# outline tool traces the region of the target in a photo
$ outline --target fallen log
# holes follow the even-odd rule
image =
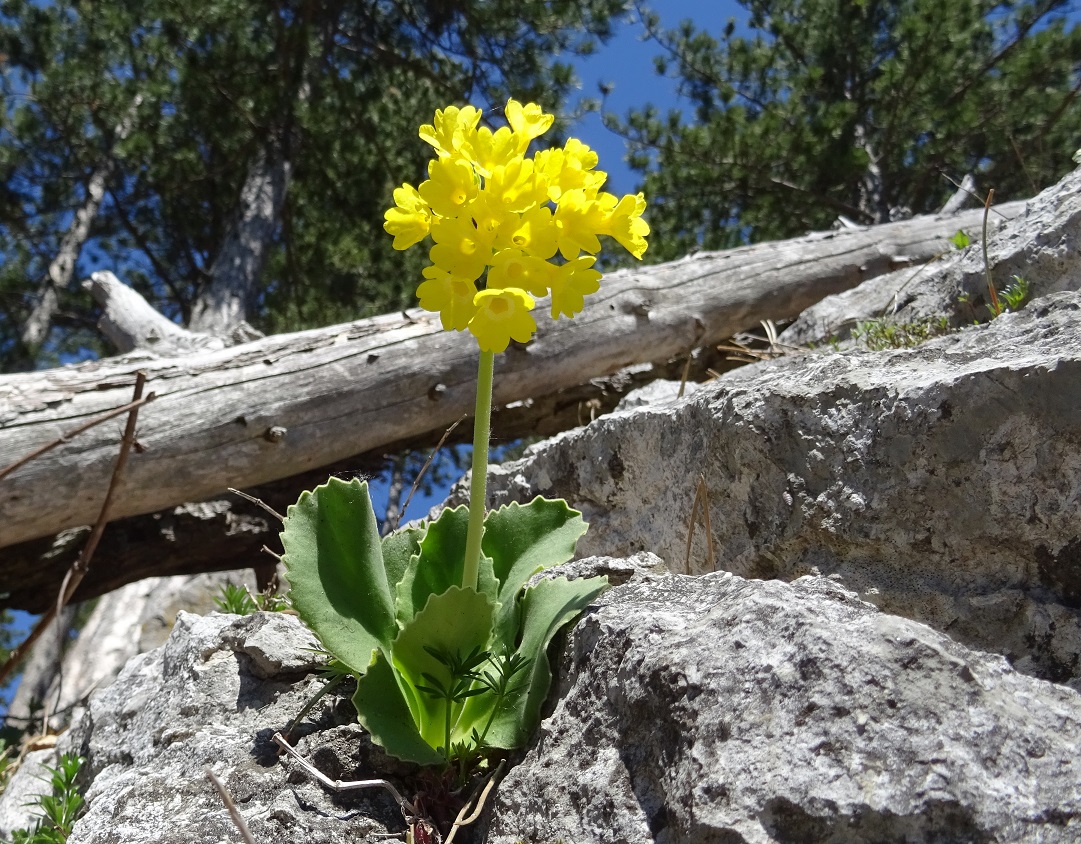
[[[163,577],[259,568],[273,562],[262,546],[280,551],[279,524],[265,510],[229,492],[204,501],[184,504],[158,512],[118,519],[106,527],[95,558],[108,561],[108,565],[92,565],[72,599],[77,602],[97,597],[133,581],[152,576]],[[688,372],[682,360],[666,366],[638,366],[553,395],[497,409],[493,416],[493,445],[506,444],[525,437],[545,437],[588,423],[593,418],[613,410],[623,395],[658,378],[680,379],[686,370],[691,380],[705,380],[709,370],[722,371],[737,365],[715,350],[705,349],[696,354]],[[39,614],[55,603],[57,588],[69,567],[78,557],[90,527],[12,545],[0,550],[0,608],[15,608]],[[406,451],[429,451],[436,443],[431,437],[396,443],[328,466],[243,490],[281,514],[304,491],[325,482],[329,474],[344,478],[373,477],[386,469],[387,456]],[[447,446],[471,441],[472,427],[463,423],[448,437]]]
[[[136,371],[145,371],[157,399],[140,414],[137,450],[116,490],[113,511],[116,517],[147,513],[217,494],[229,486],[248,487],[295,475],[392,444],[439,433],[472,408],[477,352],[471,337],[442,331],[433,315],[416,310],[326,328],[266,338],[239,346],[162,359],[132,355],[51,370],[0,376],[0,468],[96,416],[128,402]],[[676,262],[609,274],[580,317],[552,322],[541,312],[537,337],[529,345],[513,347],[496,362],[495,402],[499,405],[542,399],[635,364],[664,361],[722,341],[764,319],[788,319],[825,296],[853,287],[869,277],[927,260],[948,249],[947,240],[956,230],[979,226],[982,210],[948,217],[929,216],[858,230],[816,234],[793,240],[692,256]],[[116,425],[104,424],[18,469],[0,484],[0,548],[94,521],[119,447]],[[997,207],[993,222],[1019,214],[1023,201]],[[4,584],[0,562],[0,592],[12,590]]]

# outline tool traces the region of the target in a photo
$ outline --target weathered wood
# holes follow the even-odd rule
[[[102,307],[102,314],[96,327],[122,355],[137,350],[164,356],[185,355],[198,350],[225,348],[226,342],[220,338],[188,331],[159,313],[135,290],[125,285],[110,271],[97,271],[92,274],[89,280],[83,282],[83,286]]]
[[[291,476],[386,445],[440,431],[472,407],[477,351],[471,337],[441,331],[434,315],[412,311],[170,359],[111,359],[59,369],[0,377],[0,467],[91,417],[127,401],[137,369],[144,369],[158,398],[140,417],[139,441],[145,450],[133,455],[114,502],[117,516],[151,512],[218,493],[227,486],[246,487]],[[947,240],[957,229],[978,226],[982,210],[951,217],[924,217],[857,231],[817,234],[794,240],[693,256],[677,262],[610,274],[579,317],[552,323],[538,306],[539,335],[528,346],[512,348],[496,362],[495,402],[500,405],[546,397],[637,363],[666,360],[725,339],[763,319],[791,318],[817,300],[899,266],[922,262],[947,249]],[[0,548],[93,521],[118,450],[118,431],[106,424],[16,471],[0,489]],[[1024,202],[998,207],[999,219],[1020,213]]]
[[[114,521],[106,529],[95,557],[109,564],[92,565],[72,600],[81,601],[102,595],[133,581],[152,576],[183,575],[251,568],[270,558],[260,549],[265,545],[280,552],[279,526],[261,509],[229,492],[208,500]],[[637,366],[559,393],[497,409],[493,417],[493,444],[503,444],[526,437],[546,437],[590,422],[593,418],[612,411],[625,394],[658,378],[680,379],[686,360],[677,360],[666,366]],[[0,551],[0,608],[17,608],[38,614],[55,602],[56,592],[67,569],[78,556],[89,528],[12,545]],[[304,491],[325,482],[328,476],[372,477],[384,470],[387,455],[414,450],[430,451],[443,432],[436,432],[428,436],[393,444],[331,465],[244,490],[282,513]],[[687,375],[693,380],[705,380],[710,370],[720,372],[737,365],[709,347],[696,354]],[[461,424],[448,439],[447,445],[469,442],[473,433],[469,425]]]

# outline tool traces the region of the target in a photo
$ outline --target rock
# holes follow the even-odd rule
[[[50,718],[50,727],[59,730],[68,725],[73,707],[86,701],[93,690],[111,683],[130,659],[164,643],[170,634],[177,614],[181,609],[198,614],[213,611],[224,584],[244,584],[255,592],[255,578],[249,570],[149,578],[128,584],[99,598],[87,618],[75,626],[77,618],[74,607],[66,608],[58,640],[56,626],[52,625],[30,654],[9,710],[9,717],[17,723],[30,723],[32,714],[39,719],[42,702],[47,701],[55,714]]]
[[[873,278],[848,291],[827,297],[803,311],[794,323],[780,335],[781,341],[792,345],[821,344],[833,337],[845,340],[858,321],[887,317],[896,324],[917,323],[946,316],[952,325],[957,326],[988,318],[987,304],[989,297],[980,231],[966,231],[972,243],[962,252],[951,252],[923,266],[904,269]],[[997,291],[1009,288],[1014,276],[1021,276],[1029,285],[1031,300],[1051,293],[1081,289],[1081,167],[1028,202],[1024,213],[1009,220],[989,239],[987,259]]]
[[[1081,687],[1081,588],[1077,587],[1081,553],[1077,530],[1081,485],[1081,430],[1077,425],[1081,379],[1081,294],[1061,292],[1041,298],[1023,310],[907,350],[802,356],[747,366],[703,386],[694,396],[672,404],[617,412],[531,449],[524,459],[492,468],[488,483],[491,506],[541,495],[566,498],[591,524],[578,552],[624,556],[646,549],[662,557],[674,571],[696,573],[723,568],[744,577],[793,579],[816,572],[840,576],[848,587],[886,611],[928,623],[973,647],[1004,654],[1026,674]],[[699,509],[689,563],[686,558],[691,516],[701,477],[707,492],[713,558]],[[448,503],[463,501],[464,488],[458,486]]]
[[[693,395],[699,388],[699,384],[695,382],[687,382],[683,384],[677,381],[658,379],[627,394],[617,405],[616,410],[631,410],[639,407],[654,406],[675,402],[684,396]]]
[[[490,844],[518,842],[819,842],[1072,842],[1081,838],[1081,694],[1016,673],[1001,657],[971,651],[925,625],[882,613],[824,577],[803,577],[791,584],[712,574],[700,577],[668,576],[612,589],[574,629],[561,667],[556,704],[522,762],[501,782],[491,813]]]
[[[38,803],[40,795],[52,795],[49,768],[55,768],[58,758],[55,747],[28,752],[23,758],[16,773],[7,784],[0,795],[0,840],[9,841],[14,831],[31,828],[39,816]]]
[[[72,750],[85,756],[87,812],[76,824],[68,844],[179,844],[237,841],[240,837],[205,772],[210,767],[224,783],[259,842],[373,842],[404,826],[398,806],[381,789],[332,795],[279,758],[270,736],[286,727],[323,685],[313,674],[323,666],[314,638],[293,615],[261,613],[246,617],[215,614],[203,617],[181,612],[166,645],[131,659],[114,684],[92,696],[88,709],[63,738],[59,751]],[[380,750],[372,747],[355,721],[355,715],[339,697],[321,701],[302,726],[298,749],[334,778],[357,779],[357,767],[395,770]]]
[[[574,563],[577,574],[606,572],[622,580],[583,615],[566,639],[551,704],[535,739],[489,801],[491,844],[519,842],[721,841],[725,842],[1008,841],[1068,842],[1081,835],[1081,797],[1076,788],[1081,747],[1081,693],[1017,673],[999,656],[975,652],[922,624],[882,613],[827,577],[803,577],[793,583],[746,580],[724,572],[693,577],[656,573],[659,559],[645,553],[630,559],[590,558]],[[259,613],[250,617],[181,614],[166,645],[131,660],[112,687],[98,691],[56,750],[83,753],[88,811],[76,824],[69,844],[170,844],[238,841],[239,836],[204,773],[209,766],[222,779],[258,843],[379,842],[405,827],[397,804],[380,789],[335,795],[277,756],[269,736],[288,725],[320,687],[311,635],[293,615]],[[415,768],[387,758],[356,723],[346,692],[324,696],[299,730],[298,750],[333,779],[387,777],[411,799],[419,782]],[[7,794],[28,794],[29,767],[18,771]]]

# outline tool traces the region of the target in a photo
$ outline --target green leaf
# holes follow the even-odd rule
[[[606,577],[570,580],[559,578],[542,580],[527,590],[522,599],[522,640],[517,653],[533,660],[515,685],[528,684],[525,692],[509,698],[497,714],[486,738],[489,745],[509,749],[522,746],[537,726],[541,707],[548,693],[552,676],[547,654],[547,647],[559,628],[573,619],[609,587]],[[483,723],[491,707],[487,697],[469,701],[463,719]]]
[[[403,626],[409,622],[420,608],[425,606],[431,596],[444,593],[452,586],[461,586],[468,521],[468,509],[464,505],[457,508],[444,510],[437,519],[428,525],[426,533],[419,543],[419,550],[410,560],[409,566],[396,586],[396,615],[398,623]],[[479,591],[488,595],[494,603],[498,596],[498,584],[493,573],[492,561],[482,553],[479,571]]]
[[[486,519],[482,547],[483,554],[491,557],[495,575],[500,582],[498,596],[501,605],[496,620],[495,639],[515,648],[517,631],[518,595],[530,577],[542,570],[564,563],[573,557],[576,544],[588,527],[578,511],[571,509],[564,500],[550,500],[538,497],[526,505],[512,503],[489,514]]]
[[[421,540],[426,532],[426,527],[419,528],[406,528],[390,534],[382,539],[382,550],[384,567],[387,581],[393,591],[405,574],[412,556],[418,553]]]
[[[444,761],[440,754],[422,737],[401,689],[395,673],[382,652],[377,652],[375,658],[365,674],[359,678],[353,700],[360,722],[369,732],[374,740],[390,754],[400,759],[424,765],[438,764]]]
[[[316,634],[327,650],[359,675],[366,671],[372,659],[372,652],[381,647],[388,650],[397,630],[390,588],[387,581],[379,536],[366,483],[331,478],[327,483],[310,492],[303,492],[297,503],[288,509],[281,537],[285,553],[282,559],[290,585],[290,595],[301,618]]]
[[[410,692],[419,686],[428,684],[423,679],[426,674],[437,679],[446,688],[453,682],[447,666],[432,654],[431,649],[464,657],[477,648],[487,650],[495,607],[489,595],[453,585],[441,594],[431,596],[425,605],[402,630],[392,646],[393,665],[402,687],[403,693],[421,735],[434,747],[445,746],[445,727],[446,705],[444,701]],[[463,724],[451,734],[451,741],[469,737],[471,725]],[[456,724],[462,709],[462,704],[454,704],[451,711],[452,724]],[[398,755],[394,747],[386,746],[388,752]]]
[[[971,241],[968,235],[959,229],[950,240],[951,244],[958,249],[962,250],[968,247]]]

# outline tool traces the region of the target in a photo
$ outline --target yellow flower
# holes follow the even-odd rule
[[[640,260],[647,248],[646,236],[650,230],[649,225],[641,216],[647,204],[642,193],[635,195],[626,195],[617,201],[613,195],[605,193],[599,199],[599,206],[605,210],[605,219],[599,231],[614,238],[635,257]]]
[[[438,217],[433,220],[431,233],[435,244],[429,252],[431,262],[447,273],[472,280],[479,278],[490,260],[493,252],[491,235],[476,229],[470,217]]]
[[[459,152],[466,144],[478,125],[482,112],[471,105],[461,108],[451,106],[446,109],[435,111],[434,125],[429,124],[421,125],[419,133],[420,137],[434,147],[441,158],[451,156]]]
[[[532,140],[543,134],[551,127],[554,121],[554,115],[545,113],[539,105],[531,103],[524,106],[512,98],[507,104],[505,114],[516,138],[519,154],[524,153]]]
[[[595,254],[601,250],[600,242],[597,236],[606,219],[604,210],[597,201],[588,198],[582,188],[566,191],[561,195],[555,214],[555,219],[558,229],[558,249],[565,259],[571,260],[577,257],[581,251]]]
[[[419,186],[419,194],[435,213],[444,217],[451,217],[459,215],[470,201],[477,195],[478,187],[473,169],[468,162],[461,159],[433,159],[429,164],[429,178]]]
[[[445,330],[464,330],[477,311],[474,301],[477,291],[474,281],[455,276],[435,266],[428,266],[423,271],[426,280],[420,284],[417,290],[421,309],[440,313],[441,323]]]
[[[486,177],[490,176],[496,167],[508,165],[518,156],[517,143],[511,128],[503,126],[494,133],[486,127],[480,127],[473,136],[469,149],[471,153],[471,159],[481,174]]]
[[[555,118],[536,104],[511,100],[504,111],[508,125],[494,129],[480,125],[482,113],[472,106],[452,107],[436,111],[433,123],[422,126],[419,135],[437,151],[429,165],[428,178],[416,188],[406,184],[394,191],[395,206],[386,212],[384,229],[394,237],[394,249],[404,249],[431,236],[430,261],[418,290],[422,308],[439,313],[444,329],[470,330],[484,351],[504,351],[511,339],[527,342],[537,327],[529,312],[535,305],[535,297],[550,295],[552,318],[572,317],[583,310],[585,297],[599,290],[601,274],[595,267],[602,235],[612,237],[639,260],[646,250],[649,225],[643,218],[646,203],[642,194],[617,197],[602,190],[607,174],[597,169],[598,153],[573,137],[560,148],[542,150],[526,158],[528,146],[552,126]]]
[[[538,152],[534,158],[536,171],[548,180],[548,197],[553,202],[558,202],[562,194],[567,191],[581,189],[589,199],[595,198],[600,188],[607,179],[607,173],[593,169],[599,161],[597,153],[577,139],[569,138],[562,149],[554,148]]]
[[[404,250],[424,239],[429,233],[431,221],[431,210],[414,187],[408,184],[394,190],[393,195],[396,205],[385,212],[384,229],[394,237],[393,248],[397,250]]]
[[[523,290],[510,288],[500,290],[489,289],[478,292],[474,300],[478,310],[468,324],[469,331],[477,338],[481,351],[499,353],[505,351],[511,339],[524,344],[531,338],[536,329],[536,324],[529,312],[535,306],[535,300]]]
[[[502,248],[507,245],[511,235],[511,231],[518,223],[519,215],[505,210],[500,202],[483,188],[469,207],[468,211],[478,231],[478,236],[483,240],[492,242],[496,248]]]
[[[554,319],[559,319],[561,315],[572,317],[584,309],[584,296],[598,291],[601,274],[598,270],[592,269],[596,259],[592,256],[581,256],[556,268],[549,278],[551,290],[551,314]]]
[[[487,286],[491,289],[519,288],[537,296],[547,295],[550,264],[539,258],[529,256],[516,249],[508,248],[499,251],[493,256],[487,279]]]
[[[545,180],[538,181],[534,176],[534,161],[517,157],[506,164],[495,166],[485,184],[485,190],[504,210],[520,213],[547,201],[547,184]]]
[[[556,254],[559,231],[552,213],[548,207],[541,205],[530,209],[507,223],[508,236],[506,245],[523,251],[530,255],[545,260],[552,258]]]

